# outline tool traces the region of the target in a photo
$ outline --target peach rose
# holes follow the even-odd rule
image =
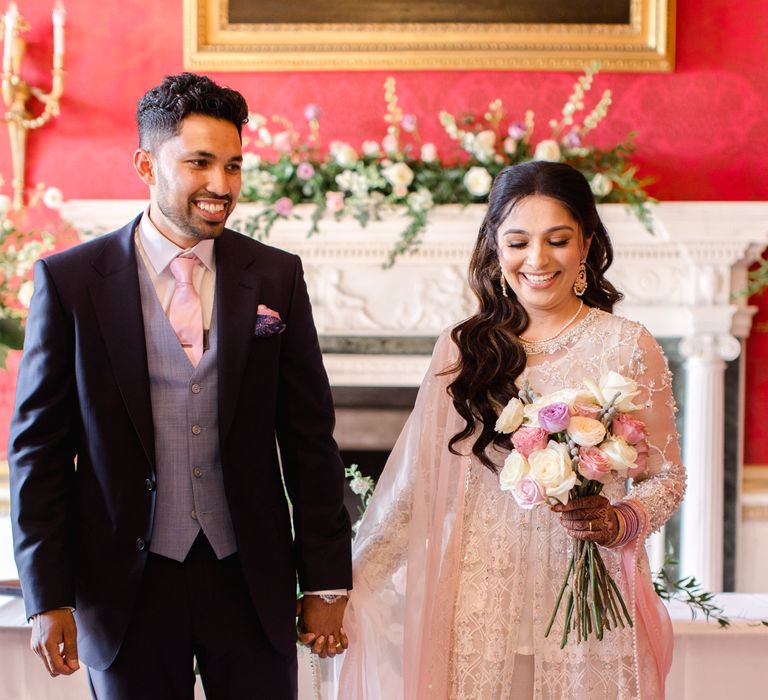
[[[573,416],[570,421],[567,432],[571,439],[580,446],[584,447],[597,445],[604,439],[606,432],[603,423],[595,419],[581,416]]]

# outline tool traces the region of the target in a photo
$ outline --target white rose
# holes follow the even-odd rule
[[[510,155],[516,153],[518,141],[510,137],[506,137],[504,141],[504,149],[506,153]]]
[[[598,448],[607,456],[611,463],[613,468],[621,475],[626,475],[628,469],[635,464],[637,457],[637,452],[636,448],[628,444],[623,438],[617,437],[612,437],[607,440]]]
[[[43,204],[50,209],[54,209],[57,210],[61,208],[63,201],[63,196],[61,190],[55,187],[48,187],[45,191],[42,198]]]
[[[504,465],[499,475],[500,490],[513,491],[522,478],[528,474],[530,469],[528,461],[521,453],[516,450],[512,450],[505,460]]]
[[[572,461],[566,445],[550,440],[546,449],[533,451],[528,457],[529,475],[544,487],[547,495],[555,498],[562,503],[567,503],[570,491],[576,482],[577,476],[572,466]]]
[[[34,289],[34,285],[31,280],[27,280],[20,285],[17,295],[18,300],[25,308],[29,308]]]
[[[437,149],[433,143],[426,143],[422,145],[420,154],[421,156],[421,160],[425,163],[431,163],[435,161],[437,157]]]
[[[570,476],[563,481],[559,486],[546,489],[546,495],[556,499],[564,505],[567,504],[570,498],[570,492],[576,484],[577,478],[577,474],[572,471]]]
[[[492,177],[484,167],[475,166],[468,170],[463,179],[464,184],[469,193],[476,197],[480,197],[484,196],[489,192],[492,182]]]
[[[379,155],[380,151],[378,142],[370,140],[367,140],[362,143],[362,151],[364,155],[374,157]]]
[[[568,426],[567,433],[576,444],[582,446],[594,446],[599,444],[605,438],[606,430],[602,422],[591,418],[579,416],[575,416],[571,418]]]
[[[524,405],[517,397],[512,397],[502,411],[495,425],[495,431],[501,433],[508,434],[514,432],[522,423],[524,416]]]
[[[639,394],[636,382],[623,376],[616,372],[611,371],[600,378],[599,385],[595,385],[591,380],[585,379],[584,383],[601,405],[605,404],[618,395],[613,405],[618,411],[628,412],[640,409],[642,407],[632,403],[632,399]]]
[[[537,144],[534,155],[534,160],[556,162],[560,161],[561,157],[560,146],[555,140],[549,139],[541,141]]]
[[[592,178],[590,182],[590,187],[594,195],[599,196],[606,196],[613,190],[613,183],[611,179],[600,173],[596,173]]]
[[[387,180],[395,187],[403,187],[407,188],[413,180],[414,174],[408,165],[402,162],[398,162],[382,170],[382,173]]]
[[[4,217],[10,206],[11,200],[9,196],[5,195],[0,195],[0,218]]]

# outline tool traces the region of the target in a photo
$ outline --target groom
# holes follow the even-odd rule
[[[249,112],[241,94],[188,73],[169,77],[142,97],[137,112],[140,146],[134,156],[134,168],[150,190],[149,208],[122,229],[37,263],[9,448],[15,552],[28,616],[33,620],[33,647],[52,675],[74,673],[80,656],[87,665],[93,694],[100,700],[180,700],[192,697],[194,655],[209,699],[296,698],[296,575],[306,594],[302,601],[302,626],[322,655],[342,652],[347,643],[340,628],[351,578],[349,519],[343,505],[343,467],[333,437],[333,407],[299,259],[224,228],[241,187],[241,130]]]

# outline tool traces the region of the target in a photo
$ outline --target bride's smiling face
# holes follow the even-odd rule
[[[573,303],[575,296],[572,289],[577,277],[580,263],[586,256],[590,241],[585,241],[579,225],[565,207],[555,199],[539,195],[532,195],[520,200],[509,213],[498,228],[497,239],[500,265],[509,286],[527,311],[556,311]]]

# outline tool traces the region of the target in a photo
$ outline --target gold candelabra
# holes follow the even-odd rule
[[[16,3],[11,1],[1,21],[4,40],[2,66],[2,95],[7,110],[4,115],[9,131],[13,172],[13,208],[20,211],[24,206],[26,147],[28,132],[41,127],[59,114],[59,101],[63,91],[64,29],[66,14],[61,1],[57,0],[52,15],[54,47],[53,52],[52,85],[49,93],[30,85],[21,78],[21,67],[26,49],[26,40],[20,35],[29,29],[29,25],[20,14]],[[28,104],[33,98],[40,102],[44,108],[36,117],[29,111]]]

